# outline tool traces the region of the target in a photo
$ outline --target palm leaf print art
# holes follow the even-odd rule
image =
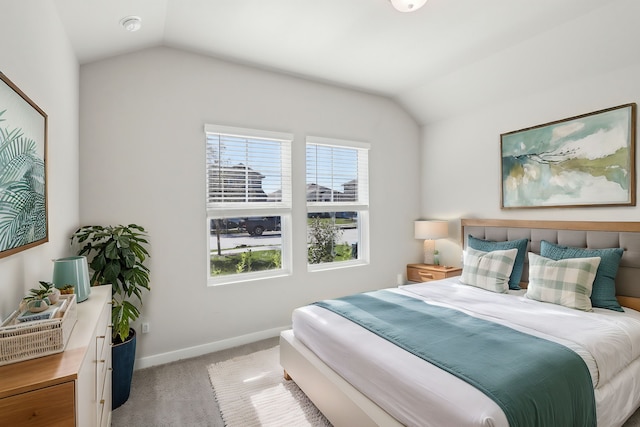
[[[20,128],[10,129],[3,126],[5,110],[0,111],[0,251],[16,248],[46,238],[47,232],[45,178],[45,168],[44,159],[38,156],[36,141],[26,136]]]

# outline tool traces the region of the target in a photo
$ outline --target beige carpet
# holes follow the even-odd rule
[[[273,427],[292,426],[300,427],[307,426],[320,427],[332,426],[296,385],[293,381],[284,381],[282,369],[279,364],[279,346],[213,364],[208,367],[209,374],[223,419],[227,427],[273,426]]]

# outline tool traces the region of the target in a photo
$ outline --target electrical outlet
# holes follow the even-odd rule
[[[144,322],[143,324],[142,322],[142,333],[149,333],[150,329],[150,324],[148,322]]]

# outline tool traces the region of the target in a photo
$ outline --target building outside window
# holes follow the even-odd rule
[[[206,171],[207,191],[206,198],[207,214],[208,252],[209,258],[208,269],[209,285],[250,280],[289,274],[291,263],[291,148],[292,134],[210,125],[206,125]]]
[[[311,271],[342,266],[365,264],[369,262],[369,242],[368,158],[369,144],[360,142],[340,140],[309,136],[306,141],[307,253],[308,266]]]

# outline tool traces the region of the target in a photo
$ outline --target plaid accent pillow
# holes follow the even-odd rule
[[[516,248],[505,250],[497,250],[486,252],[467,247],[464,254],[463,269],[460,281],[465,284],[485,289],[493,292],[506,293],[509,288],[509,278],[513,268],[518,251]]]
[[[468,235],[468,246],[474,249],[488,252],[496,250],[505,250],[515,248],[519,250],[515,260],[514,266],[510,275],[509,284],[509,288],[513,290],[517,290],[521,289],[519,285],[523,272],[525,259],[527,252],[528,238],[509,241],[493,241],[476,238],[471,235]]]
[[[556,260],[571,258],[596,257],[600,257],[601,259],[594,281],[590,298],[593,307],[599,307],[622,312],[624,311],[616,299],[616,293],[615,280],[620,262],[624,252],[623,248],[587,249],[562,246],[541,240],[540,255],[544,257]]]
[[[529,282],[526,295],[530,299],[562,305],[571,308],[587,311],[592,311],[592,306],[590,297],[594,280],[601,258],[599,257],[565,259],[557,261],[529,252]]]

